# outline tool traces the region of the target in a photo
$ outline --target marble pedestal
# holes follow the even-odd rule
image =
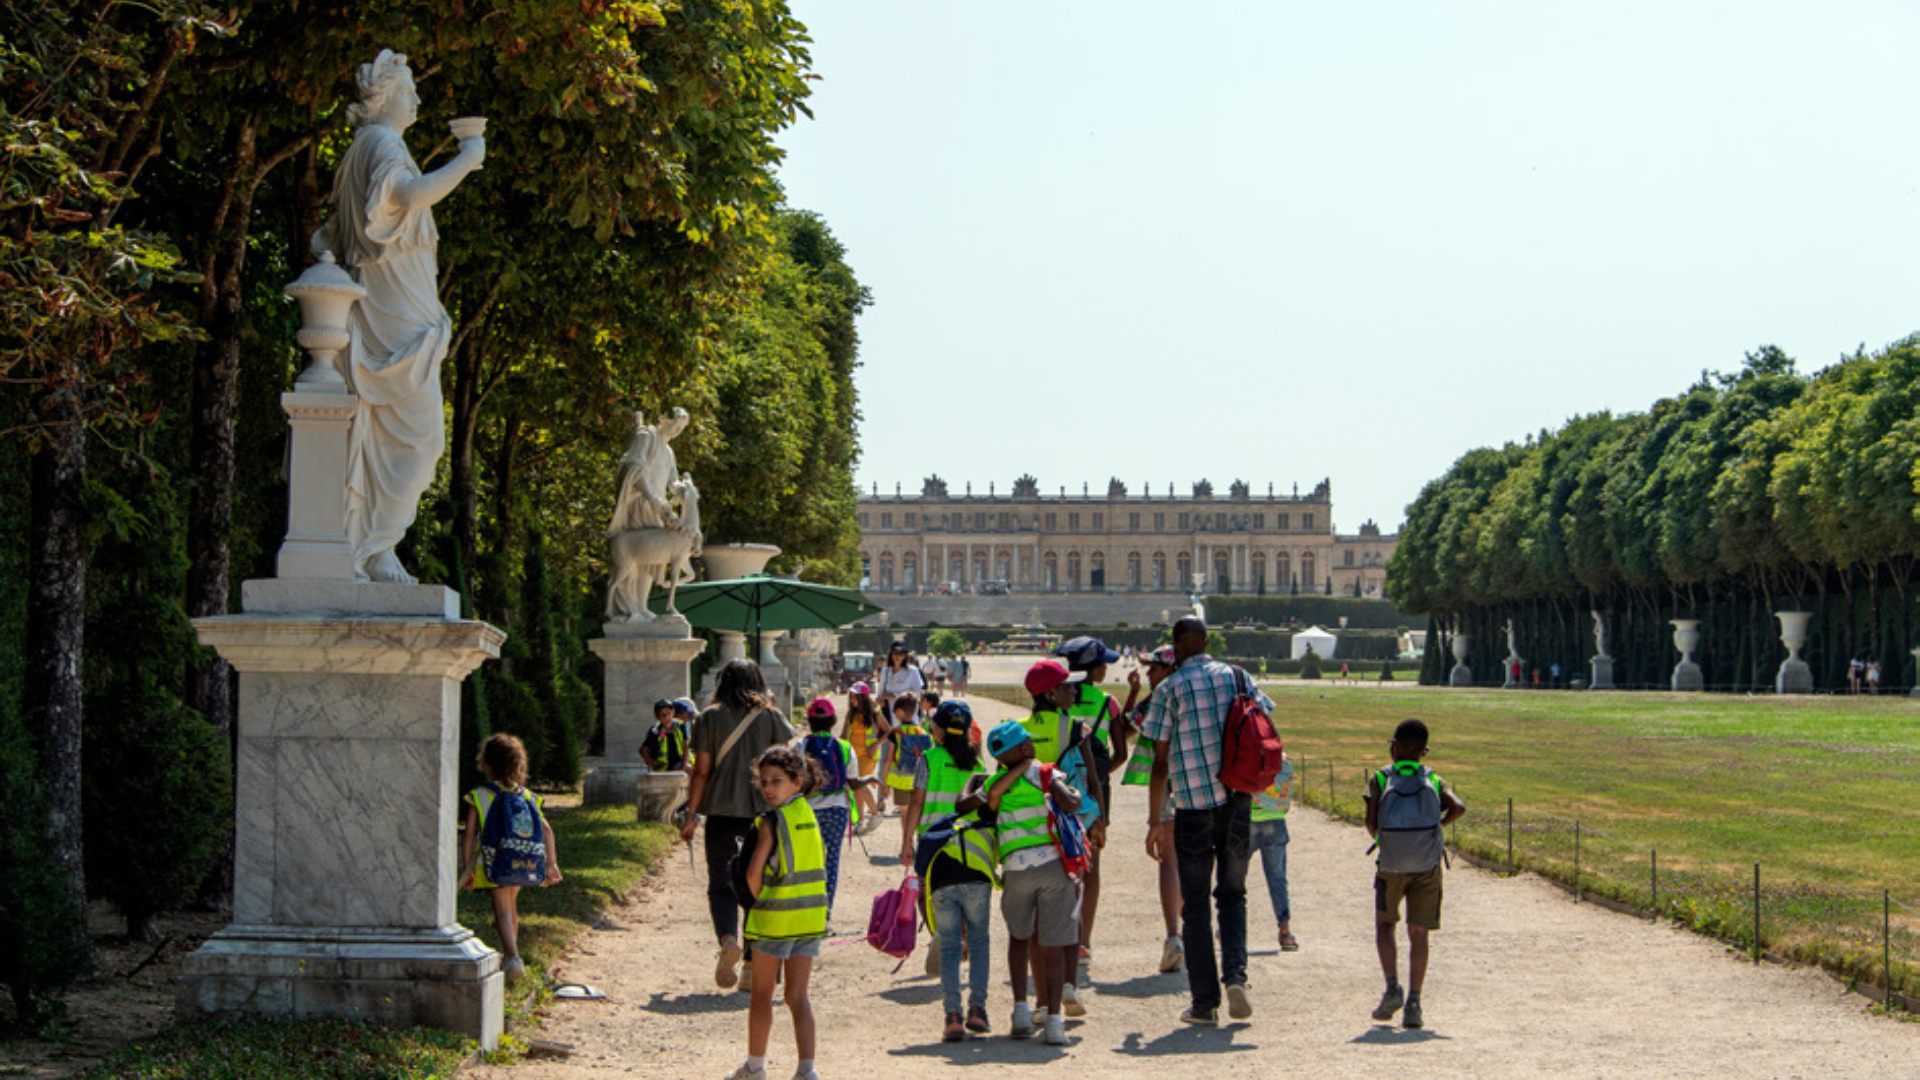
[[[1591,673],[1592,677],[1591,690],[1611,690],[1616,689],[1614,678],[1614,660],[1610,657],[1604,657],[1596,656],[1591,659]]]
[[[1453,687],[1469,687],[1473,685],[1471,668],[1463,661],[1458,663],[1450,670],[1449,685]]]
[[[1700,665],[1690,660],[1683,660],[1676,666],[1671,675],[1670,686],[1672,690],[1677,692],[1698,691],[1704,690],[1704,676]]]
[[[605,636],[588,642],[588,647],[601,658],[605,667],[605,750],[602,763],[586,775],[582,800],[590,804],[635,804],[639,777],[651,774],[641,759],[640,749],[648,729],[654,723],[653,705],[656,701],[688,696],[690,661],[701,653],[705,643],[691,637],[689,624],[680,616],[663,616],[648,622],[609,621],[603,628]]]
[[[1522,679],[1524,679],[1525,671],[1524,660],[1516,655],[1511,655],[1502,662],[1502,688],[1523,688],[1523,682],[1516,679],[1514,673],[1517,664],[1520,670]]]
[[[442,587],[271,578],[243,583],[242,614],[195,620],[198,636],[239,671],[234,920],[181,963],[177,1003],[182,1014],[336,1017],[443,1027],[495,1047],[503,1026],[500,957],[455,921],[460,680],[498,652],[505,635],[487,623],[459,619],[457,595]]]
[[[1776,694],[1800,693],[1813,693],[1814,686],[1810,667],[1805,661],[1795,658],[1790,658],[1782,662],[1776,677]]]

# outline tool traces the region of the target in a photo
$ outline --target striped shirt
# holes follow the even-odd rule
[[[1177,809],[1202,810],[1221,806],[1232,793],[1217,779],[1222,762],[1222,736],[1229,711],[1244,677],[1256,700],[1271,713],[1274,704],[1238,668],[1216,661],[1204,653],[1189,658],[1153,692],[1139,735],[1154,742],[1167,742],[1171,799]]]

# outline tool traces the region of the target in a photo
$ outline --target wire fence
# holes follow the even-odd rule
[[[1476,800],[1476,810],[1447,828],[1447,849],[1502,874],[1532,872],[1567,887],[1575,902],[1590,901],[1676,923],[1720,940],[1760,961],[1768,956],[1821,966],[1869,994],[1913,1012],[1920,989],[1920,902],[1893,896],[1890,889],[1853,889],[1769,873],[1764,861],[1750,863],[1702,859],[1697,852],[1664,852],[1639,846],[1605,828],[1498,797]],[[1293,799],[1348,823],[1364,822],[1364,804],[1359,795],[1373,766],[1295,758]]]

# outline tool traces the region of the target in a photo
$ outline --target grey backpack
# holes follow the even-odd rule
[[[1386,873],[1405,874],[1425,873],[1440,866],[1444,855],[1441,825],[1444,809],[1431,770],[1422,765],[1409,772],[1394,766],[1379,770],[1381,790],[1377,819],[1378,870]]]

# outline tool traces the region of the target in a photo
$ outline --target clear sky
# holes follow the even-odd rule
[[[1469,448],[1518,440],[1585,411],[1637,411],[1774,343],[1814,371],[1862,344],[1875,349],[1920,327],[1920,5],[1892,2],[1371,0],[1361,3],[1242,2],[791,0],[814,38],[815,114],[782,137],[789,202],[823,214],[876,301],[862,320],[862,490],[916,489],[929,472],[983,493],[1031,470],[1047,493],[1119,477],[1133,489],[1240,478],[1284,492],[1331,477],[1337,527],[1350,533],[1367,517],[1392,530],[1421,486]]]

